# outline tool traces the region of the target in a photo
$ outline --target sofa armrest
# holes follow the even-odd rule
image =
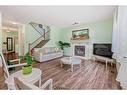
[[[33,57],[35,60],[40,62],[42,55],[42,53],[38,52],[34,52],[33,55]]]

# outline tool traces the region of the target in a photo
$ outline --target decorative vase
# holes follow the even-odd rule
[[[25,74],[30,74],[32,71],[32,65],[26,65],[22,67],[22,73]]]

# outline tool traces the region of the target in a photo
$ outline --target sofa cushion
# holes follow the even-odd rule
[[[41,55],[49,54],[57,52],[58,52],[62,51],[58,48],[56,47],[46,47],[44,48],[37,48],[33,51],[43,54]]]
[[[54,51],[56,52],[60,52],[62,50],[56,47]]]
[[[52,47],[44,47],[46,48],[41,48],[38,50],[34,52],[34,59],[37,61],[41,62],[49,60],[63,56],[63,52],[58,48]]]

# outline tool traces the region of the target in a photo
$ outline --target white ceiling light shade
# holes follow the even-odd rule
[[[14,25],[18,24],[15,22],[14,22],[10,22]]]
[[[18,29],[9,27],[3,27],[1,28],[7,32],[14,31],[18,31]]]
[[[14,21],[9,21],[9,23],[15,25],[20,26],[21,24],[21,23]]]
[[[10,31],[9,30],[5,31],[9,33]]]

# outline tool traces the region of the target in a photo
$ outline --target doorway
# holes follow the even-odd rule
[[[6,40],[7,44],[7,51],[12,51],[13,49],[13,38],[11,37],[7,37],[7,42]]]
[[[2,43],[3,41],[2,46],[2,51],[5,56],[7,60],[11,60],[19,58],[18,57],[19,49],[18,34],[18,29],[13,30],[15,29],[12,30],[12,28],[6,28],[8,29],[3,29],[2,32]]]

